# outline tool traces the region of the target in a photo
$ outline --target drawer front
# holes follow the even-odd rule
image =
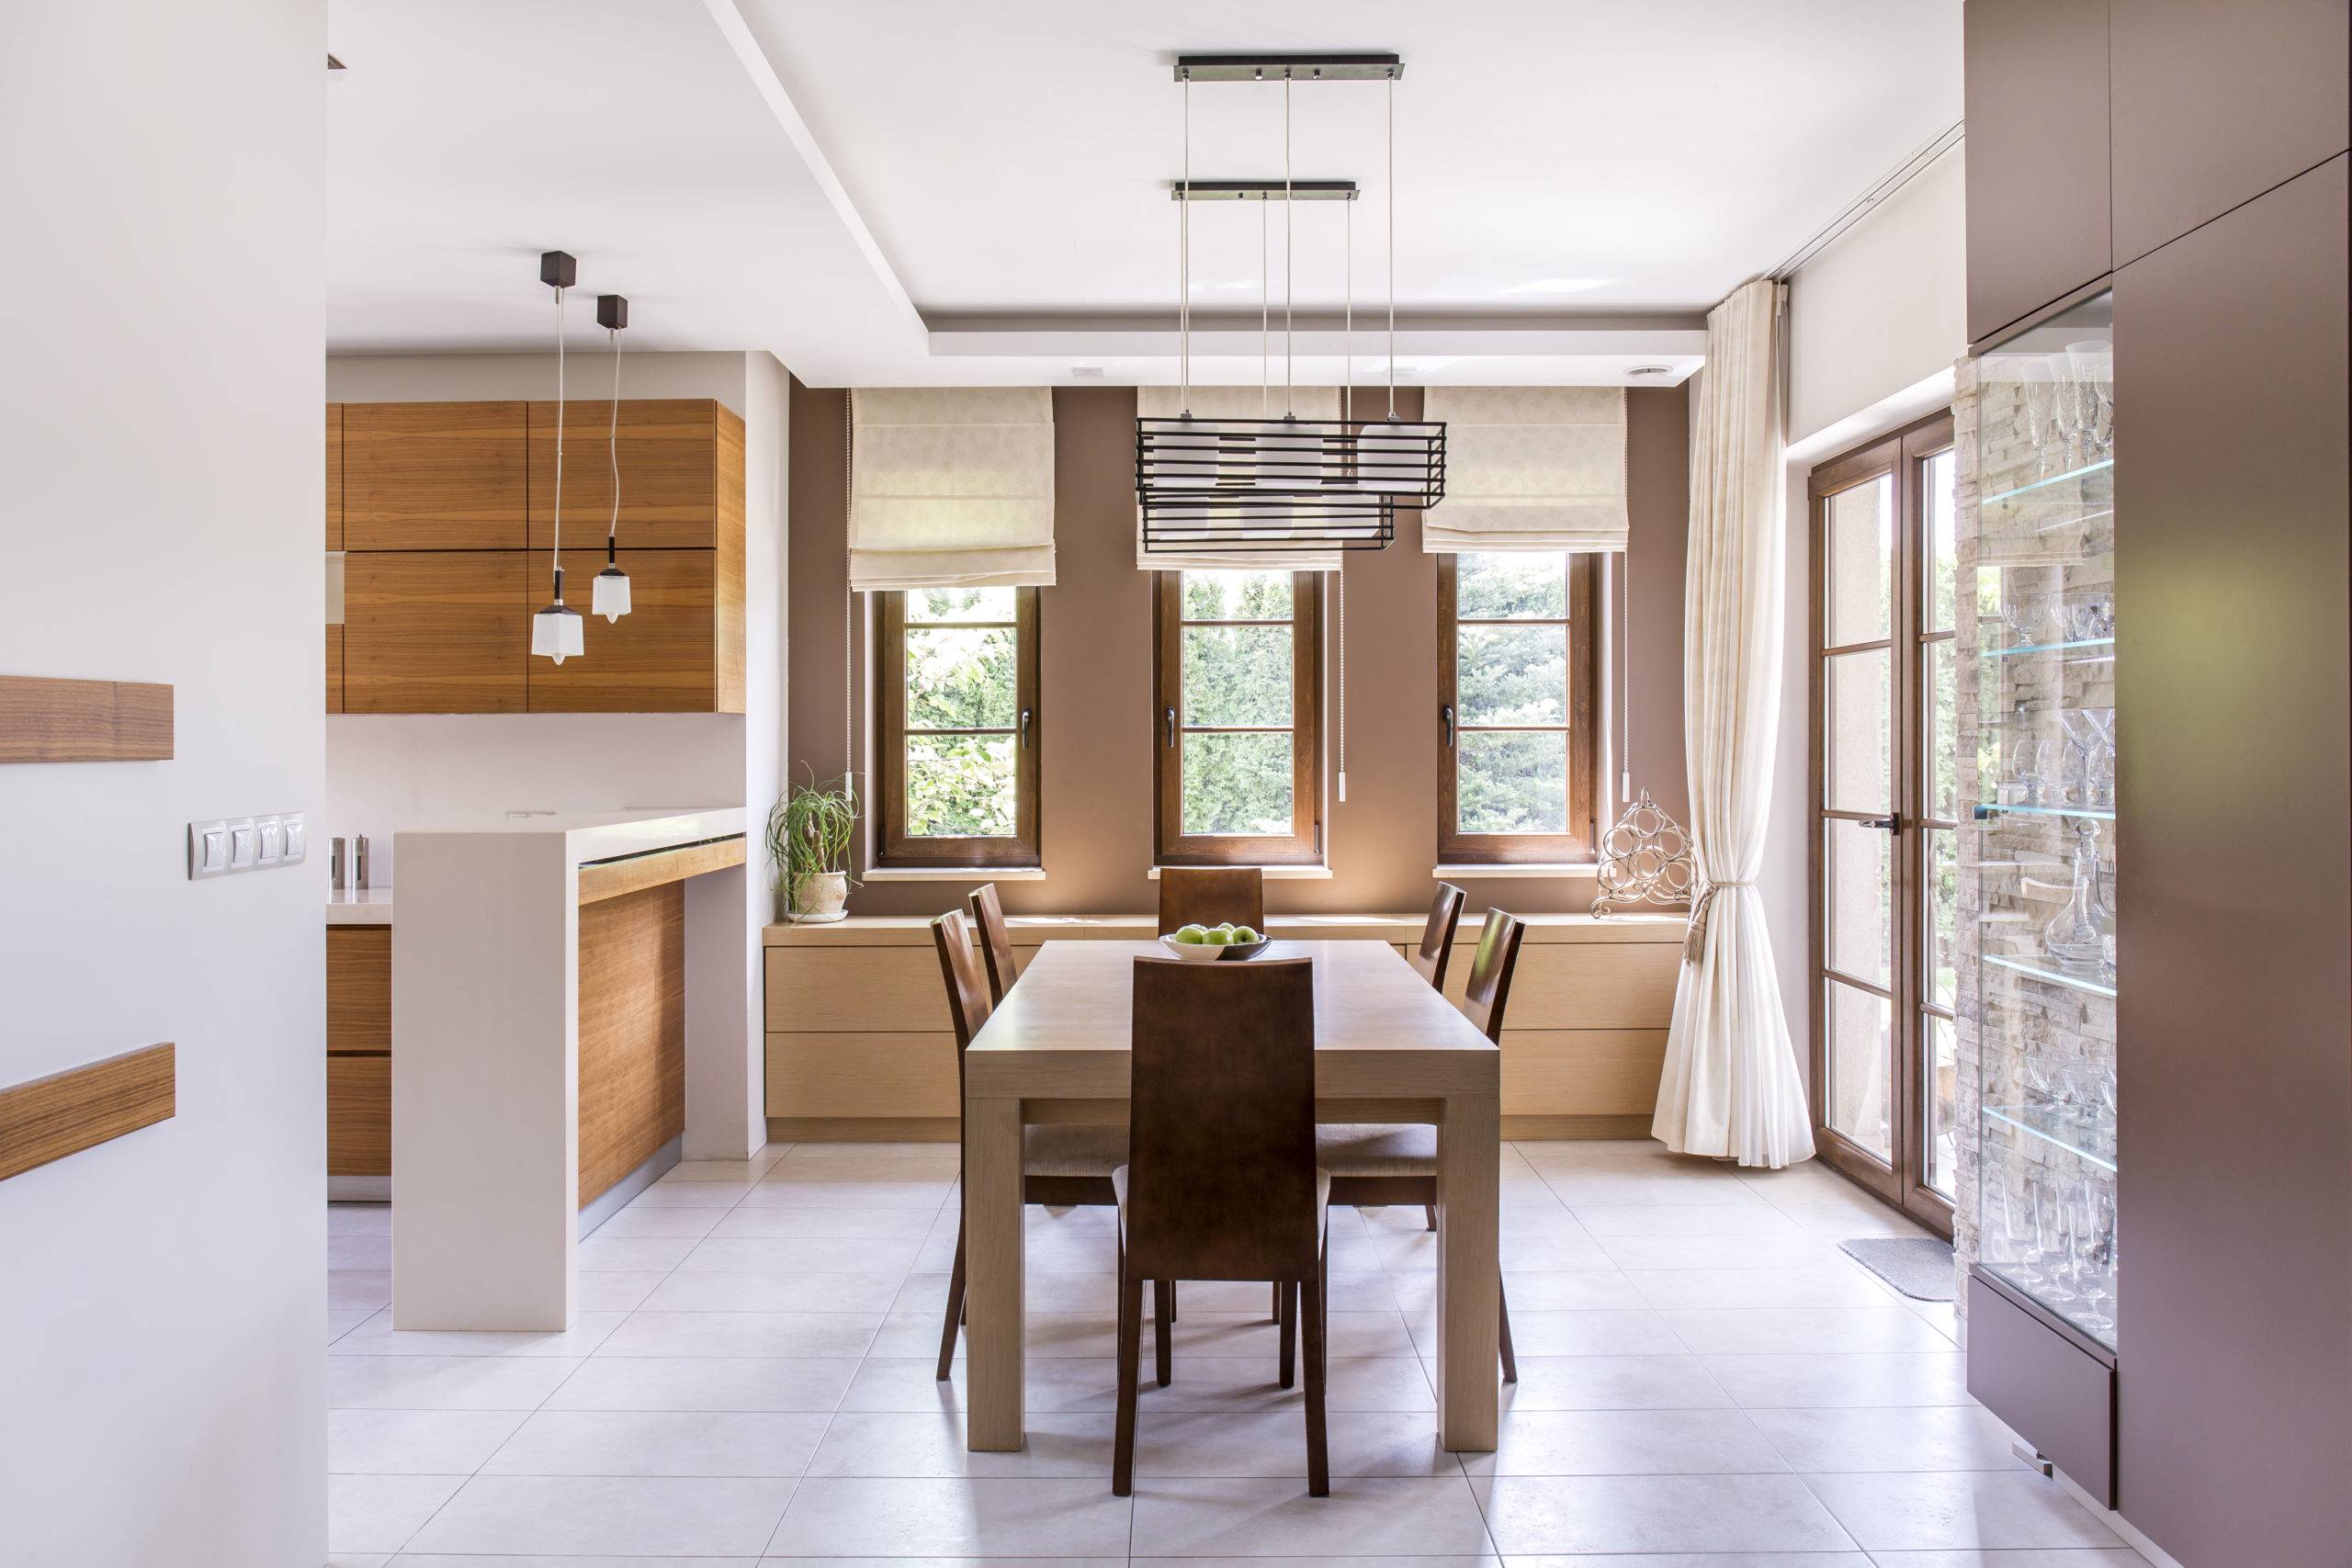
[[[1522,943],[1505,1013],[1507,1029],[1665,1030],[1669,1024],[1681,950],[1679,942],[1603,943],[1587,942]],[[1476,951],[1476,935],[1456,941],[1449,960],[1444,994],[1459,1005],[1464,992]]]
[[[391,928],[388,926],[331,926],[326,928],[326,1045],[329,1052],[389,1052],[391,1044],[390,1010]]]
[[[922,1033],[953,1033],[936,949],[928,946],[766,950],[765,1001],[767,1028],[774,1032]]]
[[[1506,1116],[1647,1115],[1654,1112],[1667,1036],[1665,1030],[1505,1030],[1500,1040],[1500,1111]]]
[[[1968,1282],[1967,1390],[2090,1495],[2111,1508],[2115,1493],[2114,1450],[2115,1371],[1973,1273]]]
[[[326,1062],[328,1173],[332,1176],[389,1176],[390,1172],[390,1063],[389,1055],[331,1055]]]
[[[785,1118],[957,1118],[959,1114],[955,1043],[953,1033],[770,1032],[766,1037],[766,1114]]]

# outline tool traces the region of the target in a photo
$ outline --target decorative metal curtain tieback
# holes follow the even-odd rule
[[[1749,888],[1757,885],[1751,881],[1724,881],[1708,883],[1700,894],[1691,910],[1683,959],[1688,964],[1697,964],[1704,953],[1704,941],[1715,896],[1719,891],[1728,888]]]

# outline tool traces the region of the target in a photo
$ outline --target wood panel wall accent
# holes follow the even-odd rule
[[[827,925],[769,927],[765,953],[766,1106],[772,1138],[953,1140],[959,1127],[952,1029],[925,921],[909,917],[866,917]],[[1644,1134],[1654,1108],[1680,957],[1681,919],[1668,916],[1597,922],[1585,917],[1537,916],[1531,923],[1513,986],[1512,1023],[1501,1038],[1501,1105],[1507,1136],[1623,1137]],[[1016,955],[1024,964],[1046,939],[1148,939],[1152,916],[1014,920]],[[1420,916],[1268,918],[1273,935],[1404,942],[1419,937]],[[1477,937],[1475,927],[1464,933],[1449,963],[1448,996],[1457,1001]]]
[[[514,713],[526,711],[529,604],[528,558],[522,551],[418,551],[350,552],[345,562],[345,708],[347,713]]]
[[[683,884],[672,882],[583,906],[579,912],[578,1084],[578,1198],[584,1207],[684,1131],[684,903]]]
[[[613,861],[582,865],[578,872],[577,903],[587,905],[744,863],[746,856],[744,837],[738,835]]]
[[[168,684],[0,675],[0,763],[87,762],[171,760],[174,755],[174,688]]]
[[[0,1180],[174,1117],[175,1113],[175,1046],[166,1042],[0,1090]]]
[[[527,405],[520,401],[346,403],[342,420],[344,547],[356,551],[404,550],[520,549],[527,545]]]
[[[324,547],[331,551],[345,549],[343,434],[343,404],[329,403],[324,412]]]

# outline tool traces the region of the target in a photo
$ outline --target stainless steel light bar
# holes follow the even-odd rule
[[[1393,80],[1402,75],[1401,57],[1393,53],[1344,53],[1340,54],[1244,54],[1180,55],[1174,62],[1174,77],[1178,82],[1348,81]]]
[[[1296,180],[1286,185],[1280,181],[1205,180],[1180,181],[1170,181],[1170,200],[1208,201],[1354,201],[1361,195],[1356,183],[1349,180]]]

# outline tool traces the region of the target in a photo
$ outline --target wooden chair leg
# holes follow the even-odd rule
[[[1298,1287],[1295,1282],[1277,1281],[1274,1287],[1278,1300],[1279,1349],[1278,1387],[1290,1390],[1295,1384],[1295,1373],[1298,1309]]]
[[[958,1329],[964,1316],[966,1288],[966,1247],[962,1223],[960,1219],[950,1279],[936,1371],[936,1380],[947,1381],[951,1376]]]
[[[1142,1280],[1130,1275],[1123,1258],[1120,1274],[1117,1345],[1117,1383],[1114,1466],[1114,1495],[1128,1496],[1132,1492],[1140,1351]]]
[[[1516,1363],[1509,1316],[1507,1296],[1502,1283],[1498,1279],[1499,1334],[1499,1355],[1504,1382],[1517,1382]]]
[[[1155,1363],[1156,1380],[1159,1386],[1167,1387],[1170,1383],[1172,1346],[1171,1332],[1174,1312],[1174,1296],[1172,1280],[1155,1281]]]
[[[1425,1213],[1426,1230],[1434,1233],[1438,1227],[1437,1214],[1433,1204],[1425,1205]]]
[[[1324,1262],[1319,1258],[1316,1272],[1304,1285],[1306,1431],[1309,1472],[1308,1495],[1325,1497],[1330,1492],[1325,1406],[1326,1386],[1326,1304],[1328,1278]]]
[[[1283,1292],[1281,1282],[1275,1281],[1271,1288],[1270,1305],[1270,1319],[1279,1323],[1283,1315]]]

